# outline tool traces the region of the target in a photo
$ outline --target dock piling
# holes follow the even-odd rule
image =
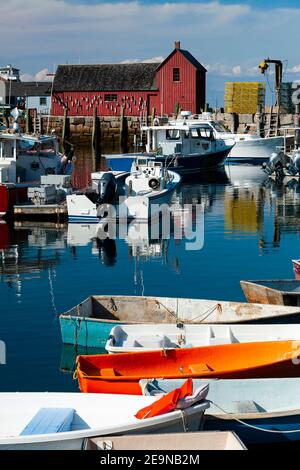
[[[124,153],[128,153],[128,124],[126,116],[124,114],[124,108],[125,107],[121,106],[120,119],[120,144],[121,152]]]

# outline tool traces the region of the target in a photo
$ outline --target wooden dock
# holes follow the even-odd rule
[[[18,205],[14,206],[14,215],[16,219],[32,219],[32,218],[36,219],[51,220],[62,221],[66,220],[68,216],[67,207],[66,202],[61,204],[47,204],[38,206],[34,205]]]

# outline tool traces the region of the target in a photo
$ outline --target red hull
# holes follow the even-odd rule
[[[0,218],[5,216],[5,215],[12,210],[14,205],[20,203],[27,201],[27,187],[8,187],[5,185],[0,185]]]

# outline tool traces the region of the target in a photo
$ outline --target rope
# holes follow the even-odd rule
[[[158,301],[157,300],[158,305],[162,306],[169,314],[179,322],[183,324],[187,324],[195,322],[195,320],[196,320],[202,317],[201,322],[203,322],[205,320],[214,313],[215,310],[219,309],[221,310],[222,309],[221,304],[216,304],[212,309],[202,313],[198,316],[193,318],[190,320],[186,320],[180,319],[177,314],[176,314],[167,308],[162,302]]]
[[[58,311],[55,304],[55,300],[53,284],[51,274],[51,268],[49,268],[48,271],[48,276],[50,289],[49,290],[52,305],[56,318],[58,315]]]
[[[203,317],[203,315],[206,315],[205,317],[201,319],[201,323],[202,322],[208,318],[209,316],[213,314],[215,310],[222,310],[222,308],[221,304],[217,304],[211,309],[211,311],[207,310],[209,311],[205,312],[198,316],[193,318],[193,319],[189,321],[192,322],[192,323],[199,318]],[[206,314],[207,312],[207,315]]]
[[[272,430],[261,428],[257,426],[252,425],[244,421],[234,417],[229,413],[227,412],[214,402],[210,400],[206,400],[217,408],[228,416],[230,416],[232,420],[234,420],[243,425],[252,429],[259,431],[276,434],[287,434],[300,433],[300,429],[287,431]]]

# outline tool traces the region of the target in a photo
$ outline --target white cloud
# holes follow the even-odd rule
[[[21,81],[39,81],[44,82],[42,81],[49,82],[53,80],[53,76],[51,72],[47,69],[49,68],[45,68],[41,70],[34,75],[32,75],[28,73],[21,74],[20,77]]]
[[[300,73],[300,64],[296,65],[292,67],[287,69],[287,72],[290,73],[294,74],[295,73]]]
[[[119,62],[122,64],[139,63],[161,63],[165,58],[161,56],[158,56],[147,59],[126,59]]]

